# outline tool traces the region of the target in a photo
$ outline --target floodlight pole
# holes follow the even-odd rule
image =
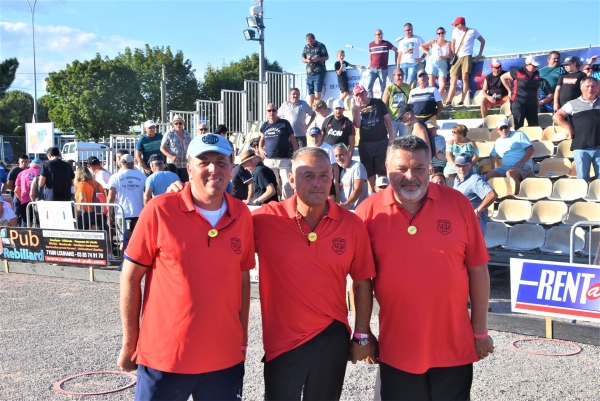
[[[26,0],[31,12],[32,32],[33,57],[33,70],[34,92],[33,100],[34,102],[34,119],[36,123],[38,120],[37,93],[37,83],[36,68],[35,47],[34,24],[34,14],[35,6],[38,0],[34,0],[33,7],[31,5],[30,1]]]
[[[265,75],[265,66],[264,43],[264,27],[258,27],[257,29],[259,36],[259,80],[263,82],[266,80]],[[264,5],[263,7],[264,0],[258,0],[258,4],[263,10],[260,16],[264,22]]]

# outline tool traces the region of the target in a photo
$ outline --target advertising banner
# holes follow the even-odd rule
[[[6,261],[32,262],[42,262],[85,265],[90,266],[107,266],[107,246],[106,233],[102,231],[69,231],[34,228],[26,228],[6,227],[0,229],[1,249],[0,257]]]
[[[38,154],[46,154],[48,148],[52,147],[54,142],[54,123],[50,122],[46,123],[26,123],[26,141],[27,153]]]
[[[511,303],[512,311],[563,318],[584,320],[600,322],[600,266],[528,260],[524,259],[511,259],[510,264],[511,296]]]

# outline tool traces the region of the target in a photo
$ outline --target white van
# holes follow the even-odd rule
[[[62,160],[74,160],[79,165],[84,165],[84,164],[90,156],[95,156],[104,164],[108,163],[110,149],[108,145],[91,142],[68,142],[63,146],[62,153]]]

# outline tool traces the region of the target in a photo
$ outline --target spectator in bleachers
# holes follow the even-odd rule
[[[179,181],[179,177],[175,173],[165,170],[165,164],[162,155],[155,154],[150,157],[148,163],[151,168],[152,173],[146,180],[144,194],[144,206],[154,197],[166,193],[168,187],[174,182]]]
[[[175,164],[177,168],[177,174],[184,183],[188,181],[188,174],[186,164],[186,157],[187,149],[192,138],[189,132],[183,128],[184,120],[182,116],[176,114],[172,119],[173,128],[164,135],[160,147],[161,152],[167,157],[167,161]]]
[[[525,60],[525,66],[520,68],[509,71],[501,76],[502,83],[508,91],[509,97],[511,101],[511,112],[514,119],[514,128],[517,130],[523,126],[526,118],[529,126],[539,126],[538,117],[539,89],[541,85],[541,78],[537,68],[539,64],[531,54]]]
[[[209,127],[204,123],[200,123],[197,130],[197,134],[200,135],[204,135],[208,133],[209,133]]]
[[[311,107],[315,99],[320,100],[326,71],[326,62],[329,58],[327,50],[323,43],[316,41],[314,34],[308,33],[306,37],[307,44],[304,48],[302,55],[302,60],[306,65],[307,76],[306,77],[308,96],[308,103]]]
[[[76,169],[75,178],[75,202],[80,203],[93,203],[96,192],[103,190],[99,183],[95,180],[90,170],[86,167],[80,167]],[[97,216],[94,206],[78,205],[76,206],[77,214],[77,228],[80,230],[95,230],[97,225],[103,225],[102,218],[103,217]]]
[[[408,104],[409,95],[410,95],[411,88],[408,84],[404,83],[404,70],[397,68],[393,70],[392,83],[386,87],[382,97],[382,100],[388,109],[392,123],[395,138],[403,136],[406,134],[406,129],[404,125],[400,120],[399,109]]]
[[[432,162],[434,174],[441,174],[443,179],[443,174],[444,168],[446,164],[446,140],[442,135],[438,135],[437,130],[441,127],[433,120],[429,120],[425,122],[426,128],[430,131],[434,141],[435,149],[435,154],[432,159]]]
[[[340,191],[340,198],[339,205],[349,210],[354,210],[362,201],[368,197],[367,171],[360,162],[352,160],[352,156],[349,152],[346,146],[342,142],[333,146],[333,152],[337,163],[341,169],[339,185]]]
[[[324,137],[322,131],[317,127],[312,127],[309,132],[311,137],[311,142],[309,146],[317,147],[324,150],[329,156],[332,168],[332,175],[333,177],[329,195],[330,199],[334,202],[337,203],[339,199],[339,183],[340,169],[335,157],[332,146],[325,142],[324,141]]]
[[[600,64],[594,64],[598,57],[598,55],[595,55],[589,59],[589,62],[581,67],[581,71],[582,71],[589,77],[593,77],[597,79],[600,79]]]
[[[15,182],[19,174],[24,170],[29,168],[29,158],[27,154],[22,154],[18,156],[18,165],[12,168],[8,174],[6,184],[3,184],[3,191],[12,191],[13,199],[13,209],[17,217],[19,227],[22,224],[23,218],[20,214],[19,208],[20,204],[20,199],[14,196]]]
[[[466,96],[469,91],[469,87],[470,75],[472,71],[474,43],[475,39],[480,40],[480,48],[478,56],[475,58],[475,62],[479,62],[482,56],[485,45],[485,40],[476,29],[467,28],[465,18],[458,16],[452,24],[455,28],[452,34],[451,45],[450,50],[458,57],[456,62],[452,66],[450,70],[450,86],[446,102],[450,104],[454,96],[457,86],[458,78],[461,77],[463,86],[462,90],[461,101],[457,104],[460,106],[464,105],[464,101]]]
[[[437,120],[439,117],[443,109],[443,103],[438,89],[433,86],[429,86],[429,81],[427,72],[423,69],[420,69],[417,74],[417,79],[418,85],[411,90],[408,101],[408,104],[412,105],[412,110],[416,117],[424,122],[428,120]]]
[[[355,129],[351,120],[343,114],[344,112],[344,105],[342,100],[336,99],[332,104],[333,114],[327,117],[320,128],[324,135],[324,141],[331,146],[341,143],[345,144],[350,154],[353,155],[355,146]]]
[[[577,173],[577,178],[590,180],[590,164],[594,165],[594,169],[597,178],[600,171],[600,98],[598,95],[598,80],[592,77],[587,77],[581,80],[580,86],[582,94],[579,98],[568,102],[554,114],[553,119],[555,123],[567,130],[567,138],[572,140],[571,150],[573,150]]]
[[[455,164],[457,171],[457,176],[454,182],[454,188],[461,192],[469,199],[478,219],[481,230],[485,237],[488,215],[488,207],[494,203],[498,197],[497,193],[488,183],[484,177],[476,173],[473,164],[471,155],[466,153],[461,153],[455,157]]]
[[[68,163],[62,160],[60,150],[56,147],[51,147],[46,151],[49,161],[42,166],[40,172],[39,187],[45,187],[45,201],[71,201],[72,197],[71,188],[73,186],[75,175],[72,166]]]
[[[383,33],[379,28],[375,32],[375,40],[369,43],[370,62],[369,67],[369,78],[367,86],[369,97],[373,98],[373,88],[377,79],[379,79],[380,85],[380,91],[382,94],[386,85],[388,74],[389,52],[391,49],[395,53],[397,58],[399,53],[397,48],[390,42],[383,39]]]
[[[106,195],[108,195],[108,183],[112,174],[106,169],[102,165],[101,161],[95,156],[90,156],[87,161],[87,165],[91,172],[94,178],[102,187]]]
[[[447,163],[444,169],[444,175],[447,177],[456,177],[457,172],[454,160],[457,155],[462,154],[471,154],[473,166],[477,169],[477,165],[479,158],[479,151],[475,141],[473,141],[467,137],[468,129],[465,125],[459,124],[452,128],[452,139],[447,143],[446,154],[446,159]]]
[[[35,181],[39,174],[42,163],[40,159],[36,158],[31,163],[31,167],[22,171],[17,177],[15,181],[15,187],[14,191],[15,195],[20,201],[19,211],[18,215],[23,216],[23,226],[26,226],[27,217],[26,216],[27,206],[32,200],[30,195],[32,183]]]
[[[232,172],[231,183],[232,184],[230,194],[236,198],[242,201],[250,201],[254,199],[253,194],[254,194],[253,177],[252,173],[239,164],[233,166]],[[241,152],[243,154],[246,150]],[[257,150],[255,152],[258,156]]]
[[[550,85],[546,79],[542,78],[541,81],[539,93],[538,113],[553,113],[554,111],[553,107],[554,93]]]
[[[428,146],[432,149],[432,146],[427,128],[425,124],[422,120],[416,118],[410,106],[407,105],[400,109],[399,114],[402,122],[406,127],[406,135],[414,135],[419,137],[426,142]],[[433,167],[434,166],[430,165],[431,172],[433,172]],[[430,156],[433,157],[433,151]]]
[[[559,110],[563,105],[570,101],[578,98],[581,94],[580,83],[582,79],[586,77],[586,73],[579,71],[580,61],[576,56],[570,56],[564,59],[562,64],[566,71],[565,73],[560,76],[555,90],[554,99],[554,107],[555,111]]]
[[[515,182],[515,193],[518,193],[520,188],[520,182],[533,174],[533,165],[531,159],[535,151],[528,137],[521,131],[517,130],[511,131],[508,119],[502,118],[497,121],[496,127],[501,137],[494,142],[494,146],[490,154],[493,169],[487,173],[486,180],[495,177],[505,177],[513,178]],[[502,165],[498,167],[497,162],[497,156],[502,157]]]
[[[259,144],[259,150],[260,154],[264,159],[264,165],[272,169],[278,179],[279,185],[283,192],[284,199],[291,194],[287,191],[288,185],[288,175],[291,171],[291,165],[290,142],[294,153],[298,148],[298,144],[291,124],[286,120],[278,117],[276,108],[274,104],[269,103],[266,110],[268,119],[261,125],[260,130],[261,134]]]
[[[157,132],[157,124],[152,120],[148,120],[143,125],[145,133],[137,140],[135,151],[135,157],[138,164],[143,170],[144,173],[148,176],[152,173],[148,162],[151,156],[155,154],[161,154],[160,147],[163,135]]]
[[[355,128],[360,129],[359,154],[361,163],[365,166],[368,176],[370,194],[375,192],[375,181],[376,175],[385,175],[385,157],[388,144],[394,140],[394,134],[392,122],[386,106],[381,99],[370,98],[365,88],[360,85],[356,85],[353,90],[354,97],[356,101],[356,105],[353,110],[353,121]]]
[[[316,100],[313,104],[312,108],[316,113],[313,125],[314,127],[321,128],[326,118],[331,114],[329,109],[324,101],[320,100]]]
[[[547,81],[550,85],[553,94],[555,90],[558,80],[561,75],[565,73],[564,69],[560,63],[560,53],[557,51],[551,51],[547,58],[547,65],[539,69],[540,76]]]
[[[227,126],[223,124],[219,124],[216,129],[214,133],[223,137],[228,141],[232,150],[231,159],[232,165],[234,164],[236,149],[233,143],[229,140],[228,136],[229,132]]]
[[[426,66],[425,68],[429,76],[429,86],[435,86],[437,77],[439,90],[442,100],[444,99],[448,74],[448,63],[451,59],[453,54],[450,48],[450,42],[445,39],[446,31],[444,27],[438,27],[436,34],[436,39],[433,39],[421,45],[420,50],[427,56]]]
[[[291,88],[289,94],[289,100],[285,101],[278,109],[278,114],[280,118],[285,119],[291,124],[299,148],[307,146],[307,139],[306,135],[308,126],[312,123],[316,115],[309,104],[305,101],[300,99],[300,92],[298,88]],[[310,118],[307,124],[306,120],[308,115]]]
[[[340,97],[342,101],[350,95],[349,84],[347,73],[347,67],[353,67],[359,69],[365,68],[363,66],[352,64],[346,61],[345,60],[345,50],[337,50],[337,60],[334,65],[334,69],[337,75],[338,84],[340,92]]]
[[[404,32],[406,36],[400,41],[398,47],[399,47],[396,65],[404,71],[405,81],[411,87],[417,76],[417,71],[419,68],[419,64],[423,61],[424,56],[419,57],[419,51],[420,47],[424,42],[421,37],[413,34],[413,27],[411,23],[406,23],[404,26]]]
[[[252,187],[253,191],[252,196],[248,196],[249,199],[243,200],[249,205],[254,205],[259,206],[271,202],[278,202],[278,186],[276,177],[272,170],[266,167],[263,162],[261,157],[255,154],[253,150],[246,150],[240,156],[240,165],[245,169],[251,173],[253,185]]]
[[[501,76],[507,72],[502,69],[502,63],[495,59],[489,64],[492,69],[492,74],[486,75],[482,89],[483,99],[480,107],[482,119],[487,116],[487,110],[493,107],[503,105],[508,99],[508,91],[501,81]]]

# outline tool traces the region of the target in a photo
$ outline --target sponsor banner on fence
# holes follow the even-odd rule
[[[27,153],[40,154],[46,154],[48,148],[52,147],[54,142],[54,123],[50,122],[46,123],[26,123],[26,143]]]
[[[511,294],[511,301],[512,311],[546,316],[593,321],[600,321],[600,266],[528,260],[524,259],[511,259],[510,266]]]
[[[1,258],[10,261],[27,261],[102,266],[107,266],[107,248],[106,233],[102,231],[70,231],[35,228],[20,228],[6,227],[0,229],[1,247]]]

